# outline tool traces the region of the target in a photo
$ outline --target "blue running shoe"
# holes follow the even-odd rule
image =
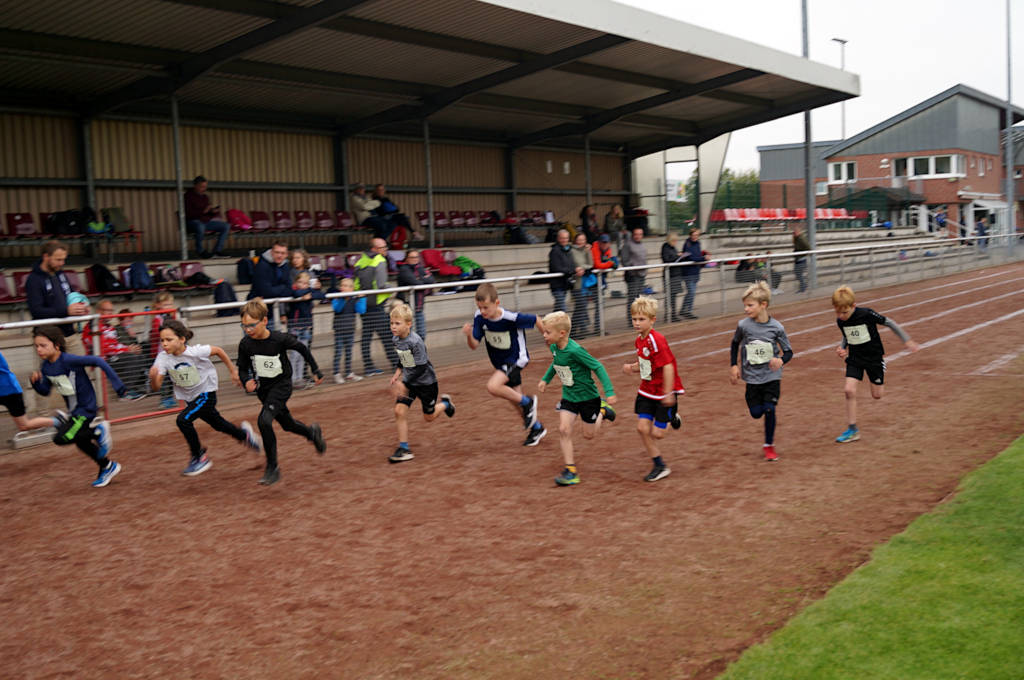
[[[182,474],[185,476],[197,476],[204,472],[212,466],[212,461],[205,454],[205,449],[203,449],[199,457],[191,459],[189,463],[183,471]]]
[[[450,418],[454,416],[455,412],[455,407],[451,397],[449,394],[441,394],[441,401],[445,404],[444,409],[445,414]]]
[[[555,478],[555,483],[560,486],[566,486],[578,484],[581,482],[578,473],[571,472],[566,468],[560,475]]]
[[[106,458],[112,449],[112,436],[110,424],[106,421],[101,421],[94,425],[93,433],[97,440],[99,449],[99,457]]]
[[[262,442],[261,438],[257,433],[251,423],[247,421],[242,421],[240,427],[246,435],[245,445],[252,450],[259,451],[262,446]]]
[[[109,484],[113,477],[117,475],[121,470],[122,466],[118,463],[113,461],[109,461],[106,467],[100,471],[97,477],[92,483],[92,487],[104,487]]]
[[[376,368],[371,369],[364,372],[364,377],[369,378],[377,376],[383,374],[383,370]]]
[[[836,442],[841,443],[846,443],[856,441],[860,439],[859,430],[857,429],[851,429],[849,428],[836,438]]]

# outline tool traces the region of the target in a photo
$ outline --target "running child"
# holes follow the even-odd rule
[[[221,347],[186,343],[195,335],[179,320],[166,320],[160,331],[161,350],[149,371],[150,386],[155,391],[159,390],[165,376],[169,376],[173,386],[175,398],[186,402],[185,408],[178,413],[176,424],[190,447],[190,461],[181,474],[188,476],[197,476],[211,467],[212,463],[201,444],[193,422],[201,418],[215,430],[224,433],[258,452],[261,445],[252,425],[246,421],[237,426],[223,418],[216,408],[217,401],[218,375],[210,357],[218,357],[228,368],[234,383],[241,386],[237,368]]]
[[[677,410],[678,395],[684,393],[675,358],[664,336],[653,329],[658,309],[657,299],[646,296],[638,296],[629,307],[633,326],[639,335],[635,341],[637,361],[623,366],[626,375],[637,371],[641,378],[635,405],[635,412],[638,417],[637,430],[645,447],[653,462],[653,467],[644,479],[648,482],[657,481],[669,475],[671,471],[662,458],[658,442],[664,437],[667,426],[671,424],[674,429],[679,429],[681,423]]]
[[[37,393],[47,397],[53,389],[63,398],[70,413],[59,410],[51,422],[58,429],[52,441],[61,446],[74,444],[98,465],[98,475],[92,483],[93,487],[104,487],[121,471],[122,465],[108,458],[112,445],[112,438],[109,423],[96,421],[98,406],[92,383],[85,369],[91,366],[99,367],[110,381],[112,388],[121,397],[128,391],[116,373],[102,358],[67,354],[64,334],[58,327],[49,325],[35,328],[33,332],[34,348],[42,361],[40,370],[32,373],[30,380]],[[40,419],[33,419],[32,424]]]
[[[735,385],[741,377],[746,384],[746,402],[751,416],[756,419],[764,417],[764,434],[763,454],[766,461],[778,461],[778,456],[774,447],[774,435],[776,427],[776,410],[780,395],[782,366],[792,358],[793,352],[782,324],[770,316],[768,310],[771,297],[771,290],[766,282],[760,281],[749,286],[742,295],[745,318],[739,321],[731,343],[730,356],[730,382]],[[742,360],[739,354],[742,348],[743,354]]]
[[[410,307],[404,303],[397,303],[390,313],[390,328],[400,363],[390,381],[396,397],[394,409],[399,441],[398,447],[388,460],[391,464],[411,460],[414,456],[408,445],[408,412],[415,399],[419,398],[425,422],[431,422],[440,416],[442,411],[435,409],[438,398],[438,381],[422,338],[412,330],[414,316]],[[449,394],[440,394],[444,414],[451,418],[455,413],[455,407]]]
[[[366,308],[366,297],[346,297],[332,298],[334,342],[333,369],[333,379],[336,384],[340,384],[362,380],[362,376],[356,374],[351,370],[352,362],[352,355],[357,315],[365,314]],[[342,278],[339,283],[340,292],[354,292],[354,283],[352,278]],[[344,353],[344,372],[341,368],[341,360]]]
[[[553,355],[553,361],[538,384],[538,390],[543,393],[555,374],[559,377],[562,387],[562,397],[558,404],[560,444],[565,464],[564,471],[554,479],[558,486],[578,485],[580,478],[574,461],[573,430],[577,416],[583,421],[582,432],[585,439],[591,439],[598,433],[602,420],[613,421],[616,415],[611,405],[615,404],[617,399],[609,376],[603,365],[574,340],[569,338],[572,324],[570,317],[563,311],[547,314],[542,321],[542,333]],[[600,379],[605,396],[602,400],[592,377],[593,372]]]
[[[27,417],[22,388],[17,378],[11,370],[4,356],[0,352],[0,405],[4,406],[20,431],[25,431],[55,426],[55,418],[42,416],[31,418]]]
[[[849,286],[840,286],[833,294],[831,300],[837,316],[837,324],[843,334],[842,342],[836,349],[837,355],[846,361],[845,397],[848,428],[837,437],[836,442],[843,443],[855,441],[861,437],[856,421],[858,385],[866,372],[870,383],[871,396],[875,399],[882,399],[885,372],[884,349],[877,326],[887,326],[904,342],[904,346],[913,353],[920,348],[894,321],[866,307],[856,307],[854,291]]]
[[[313,443],[318,454],[322,455],[327,447],[319,424],[313,423],[308,426],[293,418],[286,404],[292,393],[292,368],[287,356],[288,349],[299,352],[309,365],[318,385],[322,382],[323,376],[310,350],[292,335],[267,329],[268,308],[261,298],[255,298],[246,302],[241,311],[241,325],[246,336],[239,342],[238,363],[240,378],[247,392],[255,392],[263,405],[257,421],[267,462],[264,475],[258,482],[262,485],[272,485],[281,478],[277,457],[277,442],[272,423],[277,420],[285,431],[301,435]]]
[[[537,417],[537,396],[526,396],[521,391],[521,373],[529,361],[524,330],[535,326],[542,331],[542,326],[537,316],[528,313],[507,311],[501,307],[496,288],[492,283],[482,283],[476,290],[475,299],[477,307],[473,321],[464,325],[463,329],[469,348],[474,350],[484,339],[489,358],[495,369],[487,383],[487,390],[491,395],[508,401],[522,418],[524,426],[528,433],[523,446],[536,446],[547,432]]]

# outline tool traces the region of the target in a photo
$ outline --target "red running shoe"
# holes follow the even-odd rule
[[[775,450],[773,445],[767,444],[763,446],[764,456],[765,460],[768,461],[774,462],[778,460],[778,456]]]

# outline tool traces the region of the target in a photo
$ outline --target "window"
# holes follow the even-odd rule
[[[980,157],[979,156],[977,165],[978,169],[978,176],[981,177],[985,176],[985,159]]]
[[[828,183],[832,184],[843,183],[850,183],[856,181],[856,162],[838,162],[829,164],[829,178]]]
[[[955,154],[926,157],[916,157],[911,159],[911,176],[920,178],[937,177],[965,176],[965,168],[966,164],[964,155]]]
[[[907,177],[907,167],[908,163],[906,158],[900,158],[895,160],[894,171],[894,177]]]
[[[931,174],[930,171],[930,158],[924,157],[926,158],[916,158],[912,159],[913,176],[923,176]]]
[[[1024,171],[1023,173],[1021,169],[1017,169],[1014,171],[1014,175],[1015,179],[1021,179],[1024,175]]]
[[[815,187],[815,192],[817,196],[823,196],[828,194],[827,182],[816,182]],[[1018,170],[1018,172],[1018,178],[1020,175]]]
[[[856,180],[856,162],[846,162],[846,179],[848,182],[852,182]]]
[[[937,156],[934,160],[934,174],[951,174],[951,156]]]
[[[842,182],[842,164],[834,163],[830,165],[830,180],[833,182]]]

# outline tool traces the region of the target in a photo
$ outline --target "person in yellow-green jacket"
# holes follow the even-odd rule
[[[366,296],[366,311],[362,318],[361,349],[365,377],[372,377],[384,373],[381,369],[376,368],[373,362],[371,344],[375,333],[383,346],[392,370],[398,365],[398,357],[393,346],[389,329],[389,321],[384,307],[391,293],[379,293]],[[387,279],[388,273],[387,242],[380,238],[372,238],[370,245],[370,249],[362,255],[355,265],[355,290],[368,291],[389,288]]]

